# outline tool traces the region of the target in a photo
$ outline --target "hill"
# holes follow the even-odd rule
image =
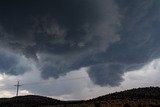
[[[160,88],[158,87],[146,87],[144,88],[140,88],[128,90],[122,91],[121,92],[117,92],[110,94],[98,97],[98,98],[91,99],[88,101],[104,101],[108,100],[123,99],[160,99]]]
[[[14,97],[10,98],[1,98],[0,101],[0,107],[160,107],[160,88],[158,87],[147,87],[145,88],[140,88],[122,91],[121,92],[117,92],[110,94],[102,96],[88,100],[84,101],[62,101],[46,97],[40,96],[31,95]]]
[[[1,98],[0,101],[0,107],[36,107],[49,105],[53,105],[63,103],[63,101],[58,100],[46,97],[34,95],[29,95],[25,96],[21,96],[9,98]]]

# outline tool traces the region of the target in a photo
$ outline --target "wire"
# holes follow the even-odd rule
[[[68,81],[82,79],[82,78],[85,79],[90,79],[86,76],[82,76],[84,77],[71,78],[60,79],[58,80],[57,78],[56,82],[63,81],[65,82]],[[34,82],[27,82],[20,85],[30,85],[39,84],[52,82],[54,80],[48,80],[48,81]]]

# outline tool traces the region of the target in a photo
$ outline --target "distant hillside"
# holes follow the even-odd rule
[[[104,101],[108,100],[123,99],[160,99],[160,88],[158,87],[147,87],[145,88],[140,88],[128,90],[123,91],[119,92],[117,92],[110,94],[98,97],[99,98],[95,98],[88,101]]]
[[[138,105],[143,105],[143,107],[160,107],[160,88],[158,87],[148,87],[146,88],[141,88],[128,90],[114,93],[102,96],[92,99],[84,101],[62,101],[46,97],[40,96],[31,95],[14,97],[10,98],[1,98],[0,101],[0,107],[86,107],[99,107],[103,106],[108,107],[142,107]],[[124,106],[125,104],[131,105],[133,106]],[[97,105],[98,103],[98,106]],[[145,106],[146,105],[148,106]]]
[[[26,107],[24,106],[29,107],[37,107],[45,105],[53,105],[62,103],[63,101],[58,100],[46,97],[40,96],[30,95],[26,95],[28,96],[21,96],[9,98],[1,98],[0,101],[0,107],[6,107],[4,106],[9,107],[11,106],[12,107]]]

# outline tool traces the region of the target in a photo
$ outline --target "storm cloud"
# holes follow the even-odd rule
[[[30,60],[34,60],[41,74],[42,78],[47,79],[52,77],[55,78],[65,75],[69,72],[84,67],[88,68],[88,74],[93,83],[103,86],[109,85],[114,86],[120,85],[123,80],[122,76],[126,72],[133,70],[139,69],[151,61],[160,57],[160,41],[159,32],[158,28],[160,27],[160,10],[159,6],[160,2],[155,0],[145,0],[141,1],[135,0],[85,0],[57,0],[21,1],[19,0],[6,2],[7,0],[0,3],[0,45],[1,49],[4,49],[20,56],[24,56]],[[7,66],[14,67],[17,62],[6,61],[12,63],[9,64],[2,62],[0,57],[0,63],[7,64]],[[15,70],[9,70],[10,74],[17,75],[22,73]],[[4,61],[6,59],[12,60],[12,58],[4,57]],[[2,71],[7,73],[8,69],[2,70]]]
[[[30,70],[32,69],[27,65],[23,65],[26,63],[21,61],[22,58],[19,57],[15,55],[4,51],[0,51],[0,72],[3,73],[7,74],[8,75],[21,75],[25,73],[23,72],[26,72]]]

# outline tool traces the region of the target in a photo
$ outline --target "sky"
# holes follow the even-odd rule
[[[12,97],[16,95],[16,87],[14,86],[19,80],[22,85],[20,88],[19,95],[41,95],[63,100],[78,100],[89,99],[117,91],[120,91],[133,88],[154,86],[155,87],[160,86],[160,81],[159,77],[160,73],[160,32],[158,28],[160,28],[160,0],[22,0],[4,0],[0,2],[0,97]]]

